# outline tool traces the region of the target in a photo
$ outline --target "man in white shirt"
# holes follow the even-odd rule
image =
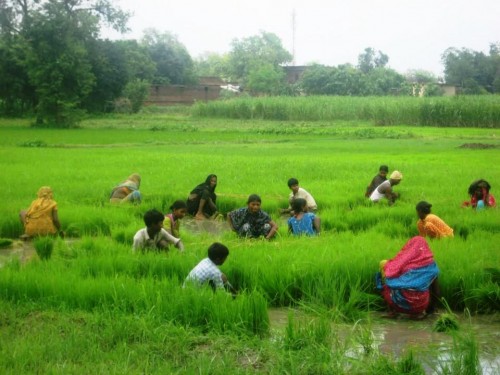
[[[298,198],[301,198],[305,200],[307,204],[307,212],[315,212],[317,209],[317,205],[315,200],[309,192],[299,186],[299,181],[295,178],[290,178],[288,181],[288,187],[290,188],[291,192],[289,196],[289,207],[286,209],[282,209],[280,213],[288,213],[293,214],[291,205],[294,200]]]
[[[163,227],[164,215],[156,209],[147,211],[144,215],[144,221],[147,227],[140,230],[135,234],[133,244],[133,251],[142,250],[168,250],[169,244],[174,244],[180,251],[184,251],[184,246],[181,240],[168,233]]]

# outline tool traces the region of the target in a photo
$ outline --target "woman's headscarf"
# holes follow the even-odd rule
[[[141,181],[141,178],[139,174],[135,173],[129,176],[126,180],[116,187],[126,187],[130,189],[131,190],[139,190]]]
[[[408,241],[394,258],[389,261],[382,267],[386,278],[396,278],[411,270],[427,266],[434,262],[432,253],[425,239],[420,236],[415,236]]]
[[[38,190],[37,194],[37,198],[31,204],[27,211],[26,216],[29,218],[35,218],[40,216],[47,211],[52,210],[57,204],[53,199],[53,192],[51,188],[47,186],[43,186]]]
[[[201,196],[204,191],[208,191],[210,193],[211,197],[214,202],[216,198],[215,191],[217,184],[212,187],[210,183],[210,182],[213,177],[217,178],[216,174],[211,174],[207,176],[206,181],[196,186],[190,193],[191,194],[196,194],[200,196]]]

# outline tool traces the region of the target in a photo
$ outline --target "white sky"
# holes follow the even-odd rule
[[[368,46],[386,53],[389,57],[389,66],[402,73],[412,69],[423,69],[442,75],[441,55],[448,47],[467,48],[488,53],[490,43],[500,42],[500,0],[289,0],[115,0],[116,5],[134,14],[128,23],[131,31],[119,38],[140,39],[145,28],[155,28],[161,32],[168,31],[175,34],[194,59],[205,52],[225,53],[230,51],[231,40],[257,35],[262,31],[272,32],[278,36],[287,50],[293,51],[292,13],[295,9],[295,65],[304,65],[314,62],[326,65],[336,65],[346,63],[356,64],[358,55]],[[117,38],[116,34],[105,30],[102,37]]]

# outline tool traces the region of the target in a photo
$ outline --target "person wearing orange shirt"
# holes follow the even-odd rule
[[[416,209],[419,219],[417,223],[418,232],[420,236],[434,238],[453,237],[453,229],[447,225],[444,221],[437,216],[431,213],[431,209],[432,205],[425,201],[421,201],[416,205]]]

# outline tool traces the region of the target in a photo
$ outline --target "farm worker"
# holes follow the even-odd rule
[[[128,202],[136,204],[140,204],[142,199],[141,194],[139,190],[141,181],[141,178],[139,174],[134,173],[128,177],[128,178],[113,189],[110,196],[110,203],[124,203]]]
[[[420,201],[416,206],[416,211],[419,218],[417,225],[418,231],[420,236],[434,238],[453,237],[453,229],[448,226],[444,221],[437,216],[431,213],[431,209],[432,205],[425,201]]]
[[[216,204],[216,197],[215,190],[217,186],[217,176],[214,174],[210,174],[203,183],[196,186],[190,193],[187,200],[187,212],[198,220],[202,220],[208,218],[216,218],[218,215]]]
[[[496,207],[496,202],[494,196],[490,192],[491,186],[485,179],[480,179],[475,181],[470,185],[468,189],[468,193],[470,197],[470,201],[463,202],[462,207],[466,207],[470,206],[477,209],[480,209],[484,207]]]
[[[396,192],[393,191],[392,187],[399,184],[403,178],[402,174],[398,171],[393,171],[390,176],[390,179],[383,182],[374,190],[370,196],[370,201],[377,202],[383,198],[387,198],[389,202],[389,205],[393,205],[395,201],[399,196]]]
[[[163,229],[164,215],[157,210],[153,209],[148,211],[144,215],[144,220],[146,227],[140,230],[134,235],[133,242],[133,248],[134,252],[138,250],[168,250],[169,244],[174,244],[177,249],[182,252],[184,250],[184,246],[181,240],[173,236]]]
[[[271,218],[268,213],[261,210],[261,200],[260,196],[256,194],[253,194],[248,197],[247,203],[247,207],[235,210],[228,213],[227,219],[231,229],[238,233],[240,237],[257,238],[263,235],[266,239],[270,239],[274,237],[278,229],[277,225]]]
[[[368,186],[365,193],[365,197],[369,198],[375,189],[382,183],[387,180],[386,175],[387,177],[388,170],[388,166],[386,165],[381,165],[379,168],[379,173],[373,178],[371,182]]]
[[[25,231],[23,238],[27,238],[37,236],[54,235],[58,233],[63,238],[65,233],[61,231],[61,225],[58,216],[57,202],[53,200],[53,192],[51,188],[47,186],[42,186],[37,193],[37,199],[35,199],[27,210],[22,210],[19,215]]]
[[[300,198],[305,199],[307,203],[307,210],[310,212],[315,212],[317,209],[317,205],[315,200],[309,192],[299,186],[299,181],[295,178],[290,178],[288,181],[288,186],[291,191],[289,195],[289,204],[288,208],[281,210],[281,213],[289,213],[293,215],[292,203],[295,199]]]
[[[310,236],[319,235],[321,230],[320,225],[320,218],[313,213],[307,211],[307,204],[306,200],[301,198],[296,198],[292,204],[293,216],[288,219],[288,225],[289,233],[299,236],[300,235],[304,235]]]
[[[187,206],[185,201],[181,200],[176,200],[170,207],[171,212],[165,215],[164,227],[167,232],[175,237],[180,238],[179,232],[180,224],[180,220],[186,215],[187,211]]]
[[[435,305],[434,301],[439,296],[439,291],[437,280],[439,270],[433,258],[433,255],[424,237],[419,236],[415,236],[408,241],[394,258],[390,260],[385,260],[380,262],[380,271],[376,276],[376,284],[388,306],[390,312],[388,317],[395,317],[399,313],[409,314],[411,318],[420,318],[424,316],[426,312],[430,313],[434,311]]]
[[[208,257],[200,261],[190,272],[186,278],[184,283],[184,287],[188,284],[199,286],[209,285],[214,290],[226,288],[235,295],[236,291],[229,282],[225,274],[221,272],[219,268],[226,260],[229,254],[229,251],[227,247],[221,243],[215,242],[208,249]]]

